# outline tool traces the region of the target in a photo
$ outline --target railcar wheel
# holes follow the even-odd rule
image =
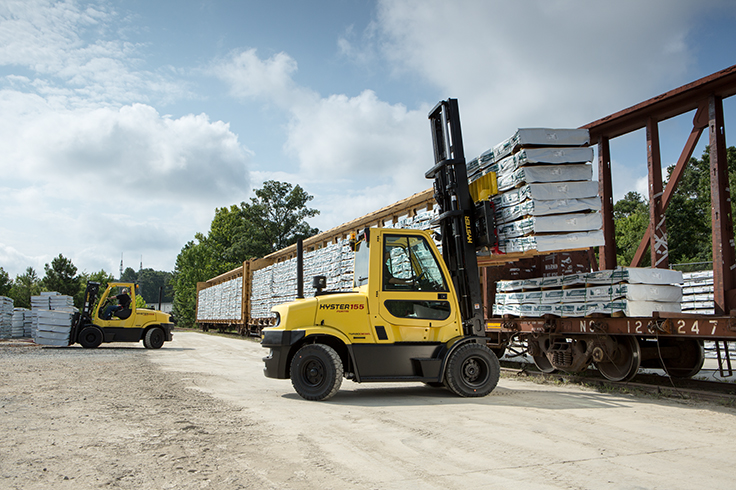
[[[617,345],[613,355],[600,362],[596,362],[596,366],[599,372],[608,380],[617,382],[622,381],[627,381],[633,378],[637,373],[641,363],[641,353],[640,346],[636,338],[632,336],[622,336],[613,338]]]
[[[342,362],[336,351],[330,346],[323,344],[308,344],[298,350],[291,362],[291,379],[294,389],[302,398],[315,401],[326,400],[335,395],[340,388],[344,372]]]
[[[703,365],[704,361],[704,348],[701,340],[694,339],[659,338],[659,342],[663,348],[668,347],[678,347],[681,354],[677,357],[664,359],[663,367],[665,371],[669,376],[677,378],[690,378],[699,372]]]
[[[497,385],[500,375],[500,364],[494,353],[485,345],[473,343],[469,343],[460,347],[450,355],[445,376],[446,380],[446,385],[453,393],[463,397],[480,397],[488,395]]]
[[[534,363],[539,371],[545,374],[549,374],[554,373],[556,369],[545,355],[541,355],[539,356],[532,356]]]
[[[86,327],[80,332],[78,337],[78,341],[82,347],[87,348],[96,348],[102,343],[103,337],[102,331],[98,328],[93,326],[89,326],[91,327]]]
[[[143,339],[144,347],[148,349],[158,349],[162,347],[165,341],[165,335],[162,329],[157,327],[154,327],[147,331]]]

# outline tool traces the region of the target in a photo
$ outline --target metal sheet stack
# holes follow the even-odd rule
[[[353,286],[353,253],[350,248],[348,240],[341,240],[337,243],[332,243],[322,248],[304,253],[304,292],[306,297],[314,296],[315,290],[312,286],[311,278],[317,275],[324,275],[327,280],[327,290],[334,291],[351,291]],[[293,258],[253,272],[251,295],[251,317],[256,318],[267,318],[272,316],[271,309],[274,305],[296,300],[296,258]]]
[[[13,313],[12,319],[11,338],[21,338],[25,336],[24,324],[25,313],[30,311],[25,308],[14,308]]]
[[[715,314],[714,297],[714,287],[713,270],[695,272],[683,273],[683,286],[682,309],[682,313]]]
[[[39,296],[31,296],[31,302],[33,317],[32,335],[35,343],[43,345],[60,346],[68,346],[73,314],[78,311],[73,305],[73,297],[54,292],[42,292]]]
[[[0,338],[5,339],[11,338],[11,334],[13,314],[14,309],[13,304],[14,303],[12,299],[4,296],[0,296]]]
[[[495,207],[500,251],[506,253],[533,251],[545,252],[583,248],[604,245],[600,212],[601,204],[598,194],[598,183],[592,180],[593,149],[587,147],[589,135],[587,130],[569,129],[525,128],[517,130],[513,136],[469,163],[469,181],[472,182],[489,172],[496,172],[499,192],[493,199]]]
[[[197,321],[214,320],[241,320],[242,314],[242,277],[238,277],[231,280],[213,286],[200,291],[197,312]]]
[[[583,317],[594,314],[635,317],[642,316],[650,316],[654,311],[680,313],[682,272],[665,269],[633,268],[623,268],[586,273],[497,282],[496,302],[493,306],[493,316],[510,315],[524,317],[541,317],[547,314],[563,317]]]

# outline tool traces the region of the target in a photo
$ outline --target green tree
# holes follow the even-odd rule
[[[195,237],[196,241],[190,241],[184,246],[177,258],[172,281],[175,293],[174,297],[173,312],[176,322],[179,326],[192,327],[196,321],[196,291],[198,282],[203,282],[228,270],[217,259],[212,248],[208,246],[207,238],[198,232]]]
[[[178,256],[172,281],[174,292],[174,315],[179,325],[190,326],[195,323],[196,297],[197,282],[202,282],[240,266],[245,260],[266,255],[294,243],[300,238],[306,238],[318,232],[316,228],[310,227],[305,220],[318,214],[317,210],[308,208],[307,203],[313,198],[300,187],[277,181],[266,181],[262,189],[255,190],[255,197],[237,206],[217,208],[207,236],[197,233],[194,240],[186,244]]]
[[[82,297],[80,293],[80,278],[77,274],[77,267],[68,259],[61,254],[52,260],[51,265],[45,263],[45,276],[42,281],[42,288],[47,291],[55,291],[65,295],[73,296],[75,299],[75,306],[81,307]]]
[[[31,297],[40,294],[41,288],[41,282],[36,272],[32,267],[28,267],[25,273],[17,276],[14,282],[9,296],[13,298],[15,307],[31,308]]]
[[[0,296],[9,296],[13,284],[7,272],[0,266]]]
[[[636,192],[628,192],[623,198],[614,204],[613,209],[615,228],[617,263],[619,265],[627,266],[631,264],[639,244],[647,228],[649,221],[649,214],[648,207],[641,195]],[[650,259],[648,254],[644,259],[642,266],[648,266]]]
[[[712,260],[712,237],[710,179],[710,148],[706,147],[700,159],[691,158],[671,199],[666,212],[666,222],[668,234],[669,262],[673,264],[692,262],[706,262]],[[729,187],[734,190],[736,183],[736,147],[729,147],[726,154],[729,171]],[[675,167],[671,165],[668,169],[668,181]],[[731,198],[732,218],[736,204]]]
[[[162,302],[171,302],[173,299],[173,291],[171,287],[171,280],[172,274],[168,272],[158,271],[149,268],[140,270],[137,275],[138,279],[137,281],[140,287],[140,294],[148,304],[158,303],[159,299],[159,290],[163,292]]]
[[[125,282],[137,282],[138,280],[138,276],[137,272],[133,269],[129,267],[127,267],[120,278],[120,281]]]
[[[265,182],[262,189],[255,190],[256,197],[252,198],[250,203],[241,203],[244,231],[239,237],[251,242],[263,255],[279,250],[297,242],[299,238],[306,238],[317,233],[317,229],[309,226],[305,219],[319,215],[319,210],[307,208],[307,203],[314,198],[298,185],[294,187],[289,183],[270,180]]]

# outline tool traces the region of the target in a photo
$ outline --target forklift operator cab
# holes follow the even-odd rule
[[[394,295],[387,296],[384,305],[391,316],[399,318],[410,318],[444,320],[450,316],[450,304],[447,300],[447,285],[437,261],[424,236],[388,235],[384,237],[383,251],[385,260],[382,279],[382,290],[386,293],[402,291],[409,294]]]
[[[132,313],[134,307],[136,303],[136,297],[139,293],[137,284],[134,290],[122,285],[116,286],[109,287],[100,299],[96,313],[96,316],[102,325],[110,325],[123,326],[134,321]],[[130,322],[125,321],[130,319]]]
[[[109,290],[107,295],[101,299],[101,308],[102,312],[100,316],[101,320],[112,320],[113,317],[124,320],[130,317],[132,312],[131,307],[131,297],[129,293],[129,289],[126,287],[115,286]]]

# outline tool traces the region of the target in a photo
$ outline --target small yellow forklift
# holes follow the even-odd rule
[[[147,349],[157,349],[162,347],[165,341],[171,341],[173,324],[168,313],[136,307],[137,284],[128,282],[110,282],[95,307],[100,284],[95,282],[87,282],[83,307],[73,318],[69,344],[79,343],[83,348],[95,348],[104,342],[137,342],[141,340]]]

